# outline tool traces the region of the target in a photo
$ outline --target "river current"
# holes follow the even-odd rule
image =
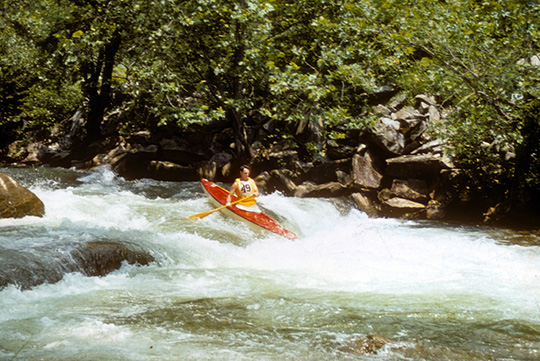
[[[257,232],[218,212],[195,222],[184,217],[212,209],[199,184],[147,180],[125,180],[106,169],[93,172],[40,168],[29,169],[5,168],[1,170],[34,192],[45,204],[46,214],[43,218],[0,219],[0,251],[6,261],[9,255],[30,255],[41,261],[80,243],[112,241],[134,245],[149,252],[156,260],[145,266],[126,264],[106,276],[86,276],[78,272],[66,272],[58,282],[46,282],[26,289],[14,283],[0,289],[0,360],[536,360],[540,359],[540,235],[502,229],[387,219],[371,219],[344,200],[287,198],[277,192],[260,196],[259,205],[286,228],[301,236],[295,242],[267,232]],[[350,345],[372,333],[392,339],[375,355],[358,355]],[[25,263],[6,262],[1,267],[26,267]]]

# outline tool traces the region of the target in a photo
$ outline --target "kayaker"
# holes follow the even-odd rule
[[[234,193],[239,199],[247,197],[252,195],[255,197],[259,197],[259,191],[257,186],[254,180],[250,176],[250,169],[248,165],[244,165],[240,167],[240,177],[235,180],[232,186],[229,194],[227,198],[227,207],[231,207],[231,198]],[[260,210],[256,204],[256,200],[252,198],[246,201],[237,203],[236,206],[241,209],[252,212],[260,212]]]

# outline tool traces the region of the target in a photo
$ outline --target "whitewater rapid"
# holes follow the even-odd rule
[[[512,242],[514,234],[507,230],[385,219],[370,219],[345,200],[287,198],[277,192],[260,196],[259,204],[281,224],[301,236],[296,242],[270,233],[256,231],[219,213],[194,222],[184,217],[211,209],[199,184],[144,180],[126,181],[105,169],[91,173],[38,169],[5,171],[25,184],[46,204],[45,217],[0,220],[0,247],[11,252],[56,252],[75,243],[112,240],[144,246],[156,260],[147,266],[127,265],[103,277],[88,277],[78,273],[67,273],[58,283],[45,283],[24,291],[12,284],[0,290],[0,359],[26,359],[211,360],[356,359],[362,357],[348,351],[347,345],[366,334],[378,334],[396,341],[379,353],[380,360],[436,359],[435,354],[450,360],[510,359],[531,360],[538,356],[540,341],[540,249],[537,236],[531,234],[532,244],[525,246]]]

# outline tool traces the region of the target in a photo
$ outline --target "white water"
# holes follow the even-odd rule
[[[300,235],[300,241],[291,241],[269,233],[258,233],[218,213],[197,221],[185,220],[185,216],[211,209],[198,184],[158,182],[146,180],[127,182],[106,171],[88,174],[50,170],[11,171],[12,175],[36,193],[46,203],[46,217],[0,220],[0,245],[9,250],[39,252],[44,245],[110,240],[134,243],[149,249],[157,261],[146,267],[127,265],[105,277],[86,277],[80,274],[67,274],[59,283],[42,285],[23,291],[12,285],[0,290],[0,359],[81,360],[285,360],[371,359],[398,360],[446,359],[451,360],[534,360],[540,358],[540,246],[509,245],[507,231],[370,218],[343,203],[320,199],[294,199],[275,194],[261,196],[260,202],[282,225]],[[349,350],[350,343],[368,334],[378,334],[395,340],[375,356],[358,356]]]

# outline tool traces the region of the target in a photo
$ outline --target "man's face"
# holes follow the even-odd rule
[[[241,178],[243,179],[247,179],[249,177],[250,173],[251,172],[247,169],[243,169],[240,173],[241,173]]]

